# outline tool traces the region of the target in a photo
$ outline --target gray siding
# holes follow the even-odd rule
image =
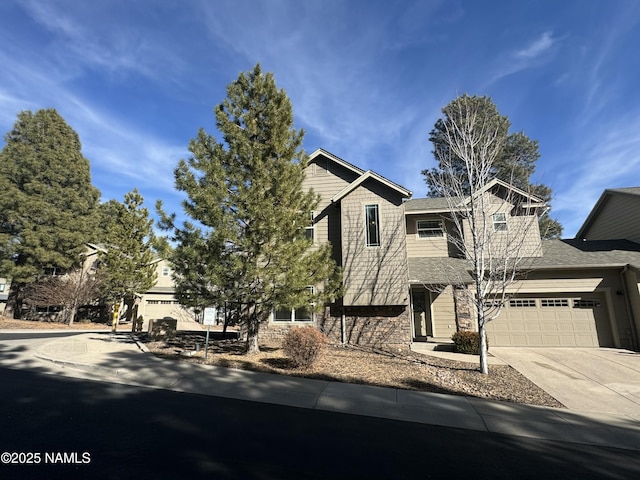
[[[533,215],[515,214],[513,203],[487,192],[483,215],[476,219],[477,230],[481,233],[486,225],[487,234],[485,238],[492,256],[497,258],[506,256],[510,258],[525,257],[538,257],[542,255],[541,240],[537,217]],[[495,231],[493,225],[493,215],[497,213],[504,213],[507,221],[507,231]],[[467,248],[471,248],[471,235],[470,222],[464,220],[464,234]]]
[[[421,215],[406,215],[406,228],[407,236],[406,240],[408,257],[444,257],[449,256],[449,245],[447,239],[447,233],[452,230],[453,226],[451,223],[445,221],[440,215],[434,214],[425,214]],[[422,220],[433,221],[441,221],[445,231],[442,237],[419,238],[417,230],[417,222]]]
[[[640,196],[635,195],[615,194],[611,194],[599,211],[597,215],[583,236],[588,240],[601,240],[624,239],[640,243]]]
[[[342,253],[345,284],[344,305],[408,305],[408,278],[406,256],[406,239],[404,213],[402,206],[402,200],[398,195],[390,196],[391,192],[373,181],[367,181],[341,200],[341,220],[343,232],[342,243]],[[379,210],[381,245],[377,247],[367,247],[366,243],[364,210],[366,205],[378,204]]]

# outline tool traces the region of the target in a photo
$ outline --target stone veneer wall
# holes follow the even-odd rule
[[[455,306],[457,330],[460,331],[477,331],[474,312],[473,309],[473,304],[471,300],[471,292],[468,288],[464,287],[462,288],[454,288],[453,293]]]
[[[402,306],[371,306],[331,307],[327,306],[324,310],[316,314],[315,326],[328,336],[330,343],[337,344],[342,344],[341,323],[342,308],[345,312],[345,343],[391,351],[409,351],[411,339],[410,318],[409,308]],[[261,341],[272,342],[279,342],[285,337],[290,328],[309,325],[305,323],[269,323],[261,324],[259,336]]]
[[[390,351],[408,351],[411,343],[410,314],[407,306],[347,306],[345,307],[326,307],[323,315],[318,315],[318,328],[327,335],[332,343],[342,344],[341,319],[343,308],[345,316],[345,336],[344,343],[375,348]]]

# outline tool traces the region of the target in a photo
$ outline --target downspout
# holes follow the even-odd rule
[[[341,342],[343,346],[346,344],[346,322],[345,311],[344,306],[341,310]]]
[[[619,274],[624,298],[624,302],[631,332],[631,341],[632,347],[635,352],[639,350],[638,346],[637,331],[636,331],[633,313],[630,303],[631,300],[629,296],[627,287],[625,274],[629,271],[629,265],[625,265]]]

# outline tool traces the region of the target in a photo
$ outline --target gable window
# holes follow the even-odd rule
[[[170,268],[168,267],[163,267],[162,270],[162,276],[165,277],[169,277],[170,273]]]
[[[306,228],[305,233],[305,237],[315,243],[315,227],[314,222],[315,212],[311,211],[310,216],[310,223]]]
[[[380,236],[379,213],[378,204],[374,204],[372,205],[366,205],[365,208],[366,236],[366,246],[371,247],[380,246]]]
[[[273,322],[312,322],[314,318],[312,310],[313,302],[307,307],[300,307],[295,309],[282,307],[274,308],[273,315]],[[311,295],[314,291],[314,287],[307,287]]]
[[[433,220],[418,220],[416,227],[418,238],[425,238],[444,237],[444,232],[442,222],[439,220],[431,221]]]
[[[506,214],[501,212],[500,213],[496,213],[492,215],[493,222],[493,226],[495,231],[506,231],[507,229],[507,225]]]

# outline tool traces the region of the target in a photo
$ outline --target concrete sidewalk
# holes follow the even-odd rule
[[[38,342],[27,348],[22,340],[0,340],[0,365],[10,368],[32,368],[49,373],[69,375],[199,394],[368,416],[534,438],[556,440],[573,443],[615,447],[640,451],[640,421],[628,415],[594,414],[466,397],[324,381],[261,373],[161,359],[149,353],[128,333],[86,333]]]

